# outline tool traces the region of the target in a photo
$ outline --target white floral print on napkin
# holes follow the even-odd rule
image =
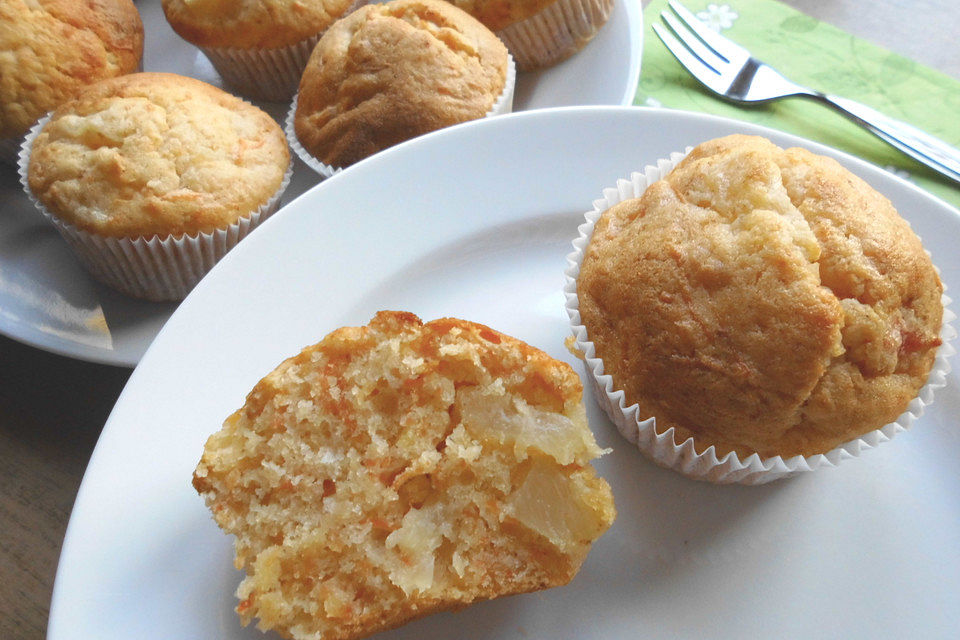
[[[705,9],[696,13],[697,18],[704,22],[711,29],[718,32],[732,27],[734,22],[740,15],[727,4],[720,5],[713,3],[709,3]]]
[[[903,179],[908,181],[913,182],[912,176],[907,170],[897,167],[893,165],[887,165],[883,168],[887,171]]]

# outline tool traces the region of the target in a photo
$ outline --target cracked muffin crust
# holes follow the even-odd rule
[[[139,66],[143,48],[143,24],[132,0],[4,0],[0,5],[0,132],[0,138],[14,138],[23,135],[39,118],[95,81],[132,72]]]
[[[31,152],[28,175],[31,192],[51,214],[85,232],[108,237],[165,237],[206,233],[229,226],[267,202],[279,190],[290,161],[284,133],[269,115],[236,97],[200,81],[167,73],[139,73],[96,83],[57,110],[35,140]]]
[[[586,251],[577,284],[581,319],[616,388],[624,390],[627,404],[639,403],[641,417],[656,416],[658,433],[674,426],[677,444],[691,436],[698,452],[714,444],[718,454],[804,456],[825,452],[896,419],[926,381],[940,342],[942,285],[918,238],[885,198],[834,161],[797,148],[782,150],[761,137],[732,136],[700,144],[668,176],[650,186],[640,198],[623,202],[601,215]]]
[[[601,454],[586,423],[580,380],[569,366],[520,341],[478,324],[449,318],[423,324],[415,315],[401,312],[379,312],[368,326],[341,328],[286,361],[254,387],[243,406],[208,441],[192,482],[225,532],[235,535],[236,566],[248,572],[238,590],[238,612],[245,623],[259,617],[259,627],[298,640],[347,640],[387,629],[436,611],[461,607],[475,601],[565,584],[576,574],[592,543],[612,524],[615,513],[610,490],[589,463]]]
[[[316,158],[332,167],[345,167],[381,150],[430,131],[485,116],[507,87],[508,51],[495,35],[471,16],[442,0],[395,0],[386,4],[364,6],[333,25],[322,37],[313,52],[301,79],[293,128],[301,145]]]

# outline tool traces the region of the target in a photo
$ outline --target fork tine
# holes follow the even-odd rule
[[[711,48],[704,45],[698,37],[668,12],[664,11],[660,17],[669,27],[677,37],[686,47],[692,53],[708,66],[718,73],[722,73],[722,68],[729,64],[729,60],[719,55]]]
[[[744,60],[750,57],[750,52],[735,43],[709,28],[677,0],[668,0],[669,6],[691,31],[692,31],[708,46],[718,55],[728,62],[740,59]]]
[[[655,33],[674,56],[695,78],[715,92],[722,94],[725,89],[718,72],[688,50],[685,45],[659,24],[653,23],[652,27]]]

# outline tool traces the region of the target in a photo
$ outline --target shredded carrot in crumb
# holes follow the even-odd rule
[[[238,604],[236,610],[240,614],[242,614],[252,607],[253,601],[254,596],[252,595],[247,598]]]
[[[334,494],[336,491],[336,484],[333,480],[329,479],[323,479],[323,497],[327,497]]]
[[[373,528],[376,529],[388,531],[392,530],[392,528],[386,520],[382,518],[375,518],[370,521]]]
[[[479,333],[480,337],[494,344],[500,344],[501,340],[500,336],[493,331],[486,328],[482,328]]]

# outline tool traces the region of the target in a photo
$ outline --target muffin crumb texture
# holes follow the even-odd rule
[[[738,135],[702,143],[666,177],[650,186],[642,196],[616,205],[601,215],[585,254],[577,288],[582,321],[616,387],[625,390],[627,405],[639,403],[641,417],[656,416],[658,432],[674,426],[678,445],[692,435],[698,452],[714,444],[720,456],[728,451],[765,457],[821,454],[897,419],[925,382],[936,355],[943,312],[940,281],[921,243],[889,201],[835,161],[798,148],[782,150],[763,138]]]
[[[235,536],[236,565],[247,573],[238,590],[238,612],[245,624],[258,617],[258,626],[298,640],[358,638],[439,610],[458,608],[474,601],[565,584],[575,575],[593,542],[610,526],[615,513],[609,486],[595,475],[589,461],[601,454],[586,423],[579,379],[570,367],[519,341],[480,325],[451,318],[424,324],[410,313],[380,312],[368,326],[341,328],[278,367],[252,390],[245,403],[207,443],[193,480],[221,528]]]
[[[85,231],[113,237],[137,237],[193,235],[226,227],[265,204],[279,190],[290,159],[283,131],[266,113],[230,94],[195,79],[162,73],[140,73],[100,82],[57,110],[34,142],[30,159],[29,182],[32,191],[54,216]]]
[[[332,167],[344,167],[395,144],[450,125],[484,117],[505,89],[508,70],[508,52],[494,34],[470,15],[441,0],[396,0],[383,4],[365,6],[334,24],[321,38],[301,78],[294,124],[297,139],[312,155]]]
[[[140,62],[143,48],[143,25],[136,8],[130,0],[3,0],[0,4],[0,139],[23,135],[37,119],[75,95],[84,87],[98,80],[133,72]]]

